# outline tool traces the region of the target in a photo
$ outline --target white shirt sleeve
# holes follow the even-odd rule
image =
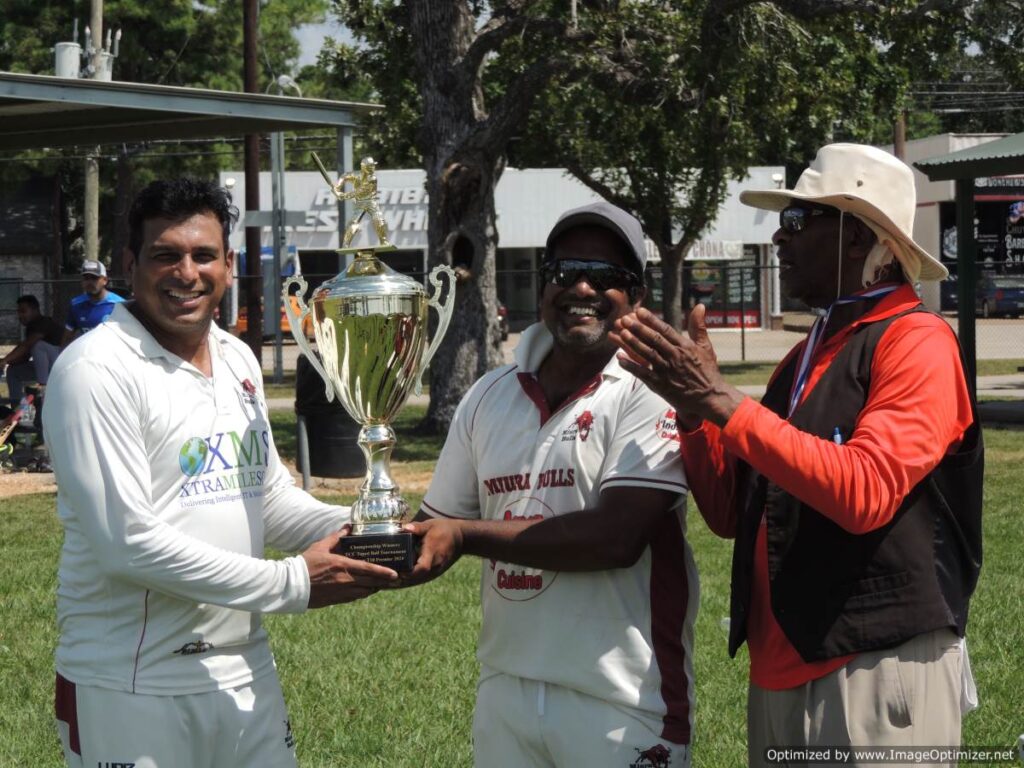
[[[464,397],[457,408],[427,492],[422,502],[421,511],[432,517],[449,517],[465,519],[477,519],[481,518],[478,473],[473,449],[469,415],[474,410],[470,403],[475,403],[481,390],[479,380]]]
[[[637,380],[624,401],[615,430],[608,448],[602,473],[601,489],[618,486],[638,486],[663,489],[685,494],[687,489],[675,419],[675,412],[667,403]]]
[[[221,549],[185,534],[160,519],[151,499],[151,472],[141,424],[142,401],[136,384],[119,370],[90,359],[73,360],[49,383],[43,421],[64,515],[70,516],[89,544],[99,568],[105,573],[179,598],[253,612],[301,612],[308,606],[309,579],[304,560],[300,556],[274,562]]]

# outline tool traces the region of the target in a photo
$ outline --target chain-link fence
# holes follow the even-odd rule
[[[684,264],[684,310],[698,303],[706,304],[708,323],[719,359],[725,361],[776,362],[803,337],[813,320],[813,313],[797,302],[787,301],[778,288],[776,268],[748,261]],[[976,305],[977,360],[1003,362],[980,367],[999,373],[1016,373],[1019,366],[1024,366],[1024,276],[993,286],[983,279],[979,283]],[[37,296],[43,312],[64,323],[71,299],[82,291],[78,277],[69,277],[58,280],[0,279],[0,344],[12,345],[23,336],[16,315],[16,298],[27,293]],[[533,270],[498,270],[497,277],[499,300],[503,301],[513,334],[536,320],[540,281]],[[240,276],[223,307],[222,322],[241,334],[247,324],[245,287],[251,278]],[[279,306],[284,342],[291,343],[291,336],[280,299],[280,286],[274,286],[272,275],[262,277],[264,306]],[[660,312],[662,294],[660,266],[654,265],[648,271],[648,295],[646,305]],[[335,276],[331,273],[308,273],[304,276],[311,288]],[[273,316],[264,311],[264,339],[274,338]],[[130,294],[123,282],[113,277],[108,288],[126,297]],[[956,331],[957,325],[955,306],[941,311]],[[929,302],[937,304],[940,298],[938,290]],[[423,273],[409,273],[422,281]],[[949,292],[942,292],[947,305]]]
[[[65,323],[71,300],[83,291],[81,280],[78,276],[70,276],[56,280],[22,279],[6,277],[0,280],[0,344],[14,344],[22,338],[22,329],[17,318],[16,307],[17,298],[24,295],[34,295],[39,302],[42,314],[53,318],[62,324]],[[108,284],[108,289],[123,296],[128,296],[129,292],[126,285],[120,280],[112,279]]]

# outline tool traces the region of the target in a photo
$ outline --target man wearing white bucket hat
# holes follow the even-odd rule
[[[823,311],[808,336],[779,365],[760,404],[723,381],[704,322],[704,307],[694,308],[683,335],[644,309],[619,321],[615,335],[623,365],[676,407],[685,469],[695,500],[712,531],[734,539],[729,653],[746,641],[749,649],[748,750],[751,765],[777,764],[769,750],[780,747],[849,746],[880,747],[960,744],[961,702],[974,698],[963,642],[969,603],[980,570],[983,449],[973,398],[965,380],[959,346],[947,323],[923,308],[911,283],[946,277],[946,268],[911,239],[916,196],[912,171],[882,150],[848,143],[823,147],[792,190],[747,191],[740,198],[748,205],[781,213],[776,235],[783,291]]]

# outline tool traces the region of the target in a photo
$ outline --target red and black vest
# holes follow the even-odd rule
[[[957,451],[947,457],[909,493],[889,524],[865,534],[851,534],[741,462],[737,474],[742,501],[733,555],[729,652],[733,656],[745,639],[751,596],[754,547],[762,515],[766,517],[770,593],[774,617],[793,646],[807,662],[893,646],[931,630],[947,627],[964,636],[969,600],[977,582],[981,564],[981,519],[984,449],[972,393],[973,422]],[[830,441],[837,426],[843,435],[851,435],[870,390],[871,362],[878,342],[896,317],[927,310],[920,306],[904,313],[859,326],[788,421],[800,430]],[[784,418],[798,358],[796,354],[769,386],[761,403]]]

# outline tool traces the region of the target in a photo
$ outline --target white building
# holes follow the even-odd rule
[[[729,183],[728,196],[711,231],[697,244],[686,261],[695,274],[696,299],[708,301],[710,321],[719,325],[738,325],[742,313],[748,327],[763,327],[781,315],[775,270],[767,269],[774,257],[770,237],[777,227],[777,215],[740,204],[738,197],[740,189],[780,187],[784,169],[780,167],[753,167],[745,181]],[[508,307],[512,328],[521,328],[535,319],[537,302],[536,271],[548,233],[562,211],[599,199],[597,195],[562,169],[508,169],[503,173],[496,190],[498,238],[497,269],[499,299]],[[334,251],[340,245],[337,201],[318,172],[287,172],[284,185],[285,209],[303,214],[304,223],[288,229],[288,244],[298,250],[303,270],[311,279],[331,277],[343,267]],[[423,170],[382,170],[377,172],[381,209],[397,252],[383,255],[385,262],[410,275],[426,272],[427,225],[428,213]],[[235,194],[243,217],[230,238],[233,249],[244,249],[244,195]],[[260,174],[260,199],[268,209],[271,198],[271,173]],[[221,183],[243,191],[244,173],[222,172]],[[353,240],[355,247],[367,242],[368,223]],[[266,250],[272,243],[270,228],[265,228],[261,239]],[[652,248],[652,264],[657,271],[656,251]]]

